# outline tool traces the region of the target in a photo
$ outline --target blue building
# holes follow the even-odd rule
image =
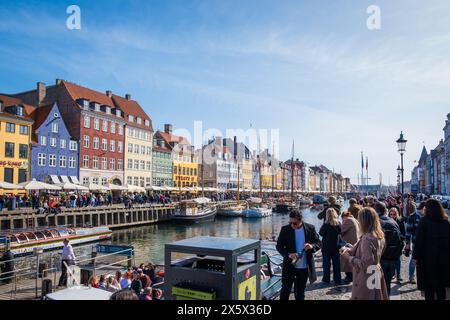
[[[79,151],[78,141],[72,140],[59,110],[58,106],[55,102],[54,104],[37,108],[31,115],[35,121],[33,127],[32,135],[31,158],[31,168],[30,173],[31,179],[51,183],[63,183],[67,182],[78,183],[79,167]]]

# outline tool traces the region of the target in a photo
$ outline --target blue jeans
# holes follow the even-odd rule
[[[411,278],[415,276],[415,272],[416,268],[415,263],[414,265],[412,257],[413,247],[414,245],[415,244],[411,243],[411,251],[410,255],[409,270],[409,277]]]
[[[395,272],[395,273],[398,279],[401,275],[401,259],[399,258],[396,263]]]
[[[397,261],[395,260],[381,260],[381,262],[380,263],[383,271],[387,289],[388,295],[390,295],[391,283],[393,275],[394,276],[396,268]]]
[[[0,213],[2,211],[4,206],[2,201],[0,204]]]
[[[333,266],[333,279],[336,284],[340,284],[341,282],[340,256],[339,253],[336,253],[331,255],[323,253],[323,276],[322,281],[326,282],[330,282],[330,274],[331,262]]]

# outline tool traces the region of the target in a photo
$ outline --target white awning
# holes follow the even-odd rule
[[[193,201],[199,204],[203,204],[211,202],[211,199],[205,197],[201,197],[199,198],[193,199]]]
[[[5,189],[12,190],[19,189],[23,189],[23,187],[15,184],[13,184],[6,182],[0,181],[0,189]]]
[[[80,183],[77,177],[75,176],[70,176],[70,178],[72,181],[72,183],[76,184],[80,184]]]
[[[92,183],[90,183],[88,187],[90,189],[88,190],[95,191],[107,191],[110,189],[105,186],[100,185]]]
[[[45,183],[37,181],[34,178],[32,181],[28,181],[23,183],[18,184],[21,186],[26,190],[60,190],[62,189],[58,186]]]
[[[70,183],[70,182],[67,176],[61,175],[63,176],[60,176],[61,179],[63,183]]]
[[[61,182],[57,175],[50,175],[51,181],[55,184],[60,184]]]
[[[74,184],[69,182],[67,182],[63,184],[59,184],[59,186],[61,186],[63,190],[82,190],[86,191],[89,190],[88,188],[83,186]]]

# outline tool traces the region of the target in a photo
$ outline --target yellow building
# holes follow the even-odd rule
[[[6,96],[0,94],[0,181],[16,184],[27,181],[29,176],[29,163],[31,135],[33,121],[27,115],[35,108],[28,105],[24,105],[20,100]],[[16,194],[25,192],[18,190],[4,190],[0,189],[0,193],[9,193]]]
[[[251,190],[252,188],[252,184],[253,174],[252,170],[253,166],[252,160],[248,159],[244,159],[243,161],[242,159],[242,166],[243,184],[242,189],[247,190]]]
[[[166,123],[164,132],[159,132],[158,135],[172,148],[173,170],[173,177],[174,187],[178,188],[189,187],[198,187],[198,160],[193,148],[193,147],[185,137],[177,136],[172,134],[172,125]]]

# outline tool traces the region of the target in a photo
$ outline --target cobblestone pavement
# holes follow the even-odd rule
[[[334,286],[332,281],[330,285],[326,285],[321,282],[322,276],[322,257],[320,255],[316,257],[317,281],[313,284],[308,283],[305,294],[305,300],[349,300],[351,297],[351,292],[352,288],[351,284],[339,286]],[[421,292],[417,290],[417,285],[409,283],[408,267],[409,263],[409,259],[402,255],[401,268],[401,275],[404,281],[400,284],[394,279],[391,285],[391,293],[390,300],[424,300]],[[294,299],[293,293],[289,299]]]

